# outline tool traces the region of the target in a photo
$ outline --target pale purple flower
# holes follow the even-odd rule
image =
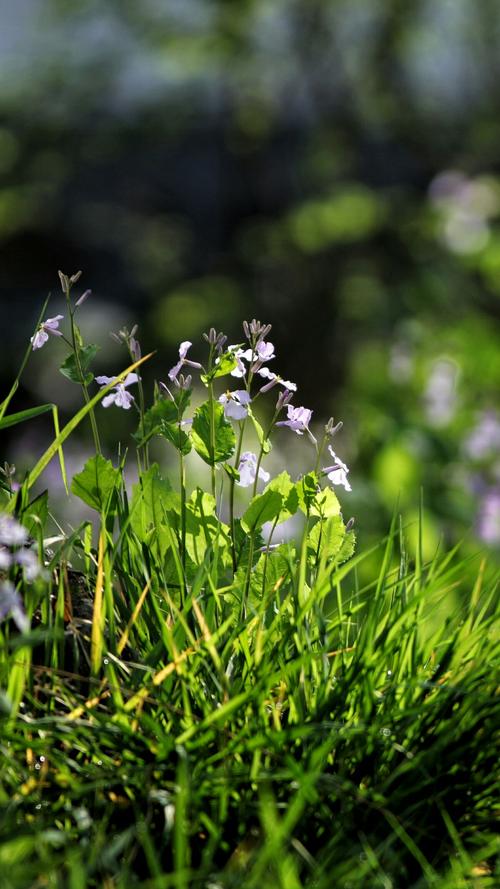
[[[168,373],[169,380],[175,380],[181,369],[185,365],[202,370],[202,366],[200,363],[192,361],[186,358],[188,352],[192,345],[191,341],[182,341],[179,347],[179,360],[176,365],[174,365]]]
[[[104,375],[96,377],[96,381],[102,388],[111,383],[116,381],[115,388],[108,393],[102,400],[102,405],[106,408],[112,404],[127,410],[130,408],[135,398],[125,389],[132,384],[138,382],[139,376],[135,373],[129,373],[122,382],[118,382],[116,377],[109,377]]]
[[[328,449],[335,462],[334,464],[323,468],[323,472],[327,474],[328,479],[332,482],[333,485],[342,485],[346,491],[351,491],[352,489],[348,480],[347,477],[349,470],[347,466],[335,453],[329,444]]]
[[[229,391],[219,397],[219,402],[224,405],[224,413],[227,418],[231,418],[237,420],[243,420],[248,414],[248,406],[252,398],[246,390],[236,390],[231,392]]]
[[[30,627],[30,623],[25,611],[21,597],[11,582],[5,581],[0,586],[0,620],[5,620],[9,615],[14,620],[20,632],[27,632]]]
[[[262,377],[271,381],[263,386],[260,391],[264,393],[270,390],[273,386],[277,384],[282,386],[286,389],[293,392],[297,392],[297,385],[293,382],[284,379],[277,374],[271,371],[266,367],[262,367],[256,372]]]
[[[0,514],[0,544],[8,546],[22,546],[28,541],[28,533],[25,527],[18,522],[14,517],[6,513]]]
[[[231,371],[231,375],[238,378],[243,378],[246,373],[246,368],[242,360],[246,353],[243,349],[236,345],[230,345],[227,350],[232,353],[235,358],[237,363],[235,368]]]
[[[295,407],[288,403],[287,408],[287,413],[288,419],[285,421],[280,421],[275,425],[282,426],[287,426],[301,436],[304,432],[309,432],[309,425],[312,415],[312,410],[302,407]]]
[[[60,320],[62,320],[64,316],[62,315],[58,315],[53,318],[49,318],[42,322],[40,326],[34,335],[30,340],[33,350],[39,349],[49,340],[49,334],[56,336],[63,336],[62,332],[58,330]]]
[[[275,357],[274,345],[270,342],[259,341],[254,349],[248,349],[241,355],[249,362],[258,362],[263,363],[269,361]]]
[[[237,484],[242,487],[248,487],[253,484],[255,481],[257,469],[257,455],[251,452],[244,452],[241,456],[240,462],[238,468],[240,478]],[[270,477],[269,473],[259,467],[258,476],[261,479],[265,482],[269,481]]]

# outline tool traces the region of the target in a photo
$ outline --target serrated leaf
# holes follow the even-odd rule
[[[257,529],[262,527],[264,523],[274,520],[280,513],[283,501],[282,495],[278,491],[269,490],[253,498],[241,519],[241,527],[249,533],[253,533]]]
[[[92,373],[86,373],[91,363],[100,348],[97,344],[89,344],[86,346],[81,346],[78,351],[79,359],[86,385],[89,385],[94,378]],[[79,374],[75,355],[72,351],[67,357],[59,369],[62,375],[74,383],[80,384],[81,380]]]
[[[264,493],[269,490],[276,491],[282,495],[282,504],[278,519],[279,523],[285,521],[295,514],[299,507],[299,497],[296,484],[293,483],[288,472],[286,470],[271,480],[265,488]]]
[[[211,466],[229,459],[234,452],[236,441],[234,431],[229,421],[225,418],[223,405],[217,402],[211,404],[208,400],[200,406],[195,412],[191,429],[191,436],[194,448],[202,459]],[[213,410],[213,444],[211,433],[211,420]]]
[[[339,563],[344,561],[351,556],[354,550],[355,538],[352,532],[346,533],[345,526],[340,515],[334,515],[322,521],[318,521],[310,530],[308,536],[308,548],[311,558],[315,562],[321,559],[328,561],[334,560]]]
[[[120,483],[121,477],[120,471],[114,468],[111,462],[98,454],[87,461],[82,472],[74,476],[71,485],[72,492],[92,508],[100,511],[105,510],[108,506],[112,495]]]

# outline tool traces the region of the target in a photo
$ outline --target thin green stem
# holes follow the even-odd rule
[[[76,327],[74,319],[74,312],[71,305],[70,296],[71,286],[65,292],[66,299],[70,318],[70,323],[72,347],[75,358],[76,367],[82,389],[84,400],[86,404],[90,404],[90,399],[83,369],[80,361],[79,346],[76,334]],[[89,409],[89,416],[96,453],[101,455],[101,448],[97,425],[93,408]]]
[[[30,342],[26,350],[19,370],[12,386],[7,396],[0,405],[0,419],[2,419],[14,395],[18,388],[20,379],[29,359],[33,349],[31,342]],[[44,316],[50,297],[50,293],[44,302],[35,330],[38,330]]]

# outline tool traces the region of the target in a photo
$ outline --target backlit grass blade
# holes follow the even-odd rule
[[[96,394],[63,428],[59,434],[42,456],[29,474],[26,481],[27,491],[32,487],[53,457],[59,450],[62,444],[77,427],[93,407],[98,404],[101,399],[116,386],[116,383],[124,380],[127,375],[153,356],[154,352],[151,352],[129,366],[115,377],[108,385],[99,390]]]

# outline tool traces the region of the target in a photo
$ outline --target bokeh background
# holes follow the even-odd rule
[[[196,340],[212,324],[238,342],[243,317],[272,321],[277,370],[300,384],[298,403],[314,409],[318,427],[332,414],[346,424],[335,446],[351,467],[352,494],[342,496],[346,515],[356,515],[360,540],[368,543],[385,531],[397,498],[409,522],[417,513],[421,486],[424,490],[426,552],[466,536],[466,549],[484,545],[497,555],[500,545],[500,6],[496,0],[221,0],[18,0],[3,7],[0,34],[0,281],[2,321],[1,378],[6,389],[22,354],[46,294],[53,291],[48,315],[62,310],[57,271],[85,270],[81,285],[94,293],[81,309],[80,322],[86,338],[101,345],[94,372],[111,374],[124,366],[125,356],[107,333],[137,322],[143,350],[158,350],[145,382],[165,378],[181,339]],[[65,353],[53,339],[30,362],[12,409],[55,399],[68,414],[79,405],[79,392],[56,371]],[[51,431],[43,417],[3,438],[3,454],[24,468],[39,454]],[[108,447],[131,432],[130,416],[115,409],[101,414]],[[298,462],[296,437],[284,430],[275,453],[276,466]],[[68,446],[69,469],[80,470],[89,430],[82,430],[82,442]]]

